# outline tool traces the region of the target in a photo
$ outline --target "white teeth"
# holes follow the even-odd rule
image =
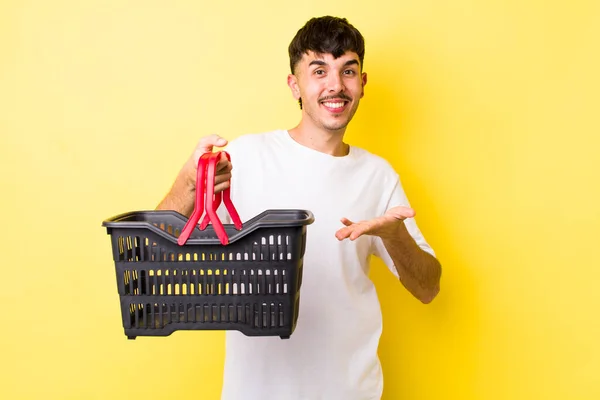
[[[339,108],[343,107],[344,103],[342,102],[338,103],[334,103],[327,102],[323,103],[326,107],[331,108]]]

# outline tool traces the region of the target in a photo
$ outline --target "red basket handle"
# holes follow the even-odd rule
[[[230,198],[230,187],[214,195],[214,200],[212,209],[216,212],[221,203],[222,198],[236,228],[241,231],[242,227],[242,223],[238,214]],[[200,230],[204,230],[208,225],[208,224],[213,218],[208,212],[208,205],[207,207],[207,212],[200,226]],[[220,153],[214,153],[210,160],[209,169],[214,162],[216,170],[216,165],[220,157]],[[215,176],[209,172],[207,178],[208,187],[214,188],[214,180]],[[222,153],[226,156],[229,161],[231,161],[231,157],[228,153],[223,151]],[[207,188],[207,190],[207,202],[211,197]],[[208,182],[211,178],[212,175],[213,182]],[[218,219],[215,213],[215,219]]]
[[[178,245],[184,245],[197,225],[206,209],[206,214],[199,228],[201,231],[207,227],[209,222],[213,222],[213,227],[218,237],[223,245],[227,245],[229,241],[228,237],[223,225],[217,215],[216,211],[223,200],[236,229],[242,230],[242,222],[231,200],[229,187],[221,193],[214,194],[214,189],[216,170],[216,166],[220,158],[221,153],[224,153],[229,161],[232,160],[227,152],[210,152],[202,155],[199,159],[198,164],[196,184],[196,198],[194,210],[183,229],[178,239]]]

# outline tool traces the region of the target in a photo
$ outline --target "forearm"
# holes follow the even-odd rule
[[[404,223],[398,225],[397,232],[393,235],[382,239],[385,247],[393,261],[401,282],[414,296],[424,303],[428,303],[432,301],[439,291],[440,285],[441,269],[441,265],[435,257],[421,249],[410,235]]]
[[[193,211],[195,203],[195,184],[190,180],[188,170],[190,169],[183,167],[169,191],[156,208],[158,210],[173,210],[179,212],[185,216],[189,217]]]

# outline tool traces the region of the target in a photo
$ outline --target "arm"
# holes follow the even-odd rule
[[[189,217],[193,211],[195,203],[196,177],[198,161],[201,155],[207,152],[211,152],[215,146],[222,147],[228,143],[227,140],[216,135],[212,135],[201,138],[198,144],[192,155],[186,162],[178,174],[170,190],[156,208],[158,210],[173,210]],[[231,164],[223,154],[218,162],[215,180],[215,193],[222,191],[228,187],[232,168]]]
[[[345,226],[336,233],[337,240],[349,239],[354,240],[364,234],[380,236],[385,247],[393,261],[401,282],[407,290],[423,303],[430,303],[436,296],[440,289],[441,266],[437,259],[420,248],[410,235],[404,223],[404,219],[414,217],[415,213],[411,208],[400,206],[389,209],[382,217],[356,223],[345,218],[341,220]]]

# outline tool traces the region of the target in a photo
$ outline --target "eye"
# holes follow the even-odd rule
[[[326,72],[322,69],[318,69],[314,71],[314,74],[317,75],[324,75],[325,73]]]
[[[349,70],[345,70],[344,73],[346,75],[354,75],[355,73],[355,71],[350,69]]]

